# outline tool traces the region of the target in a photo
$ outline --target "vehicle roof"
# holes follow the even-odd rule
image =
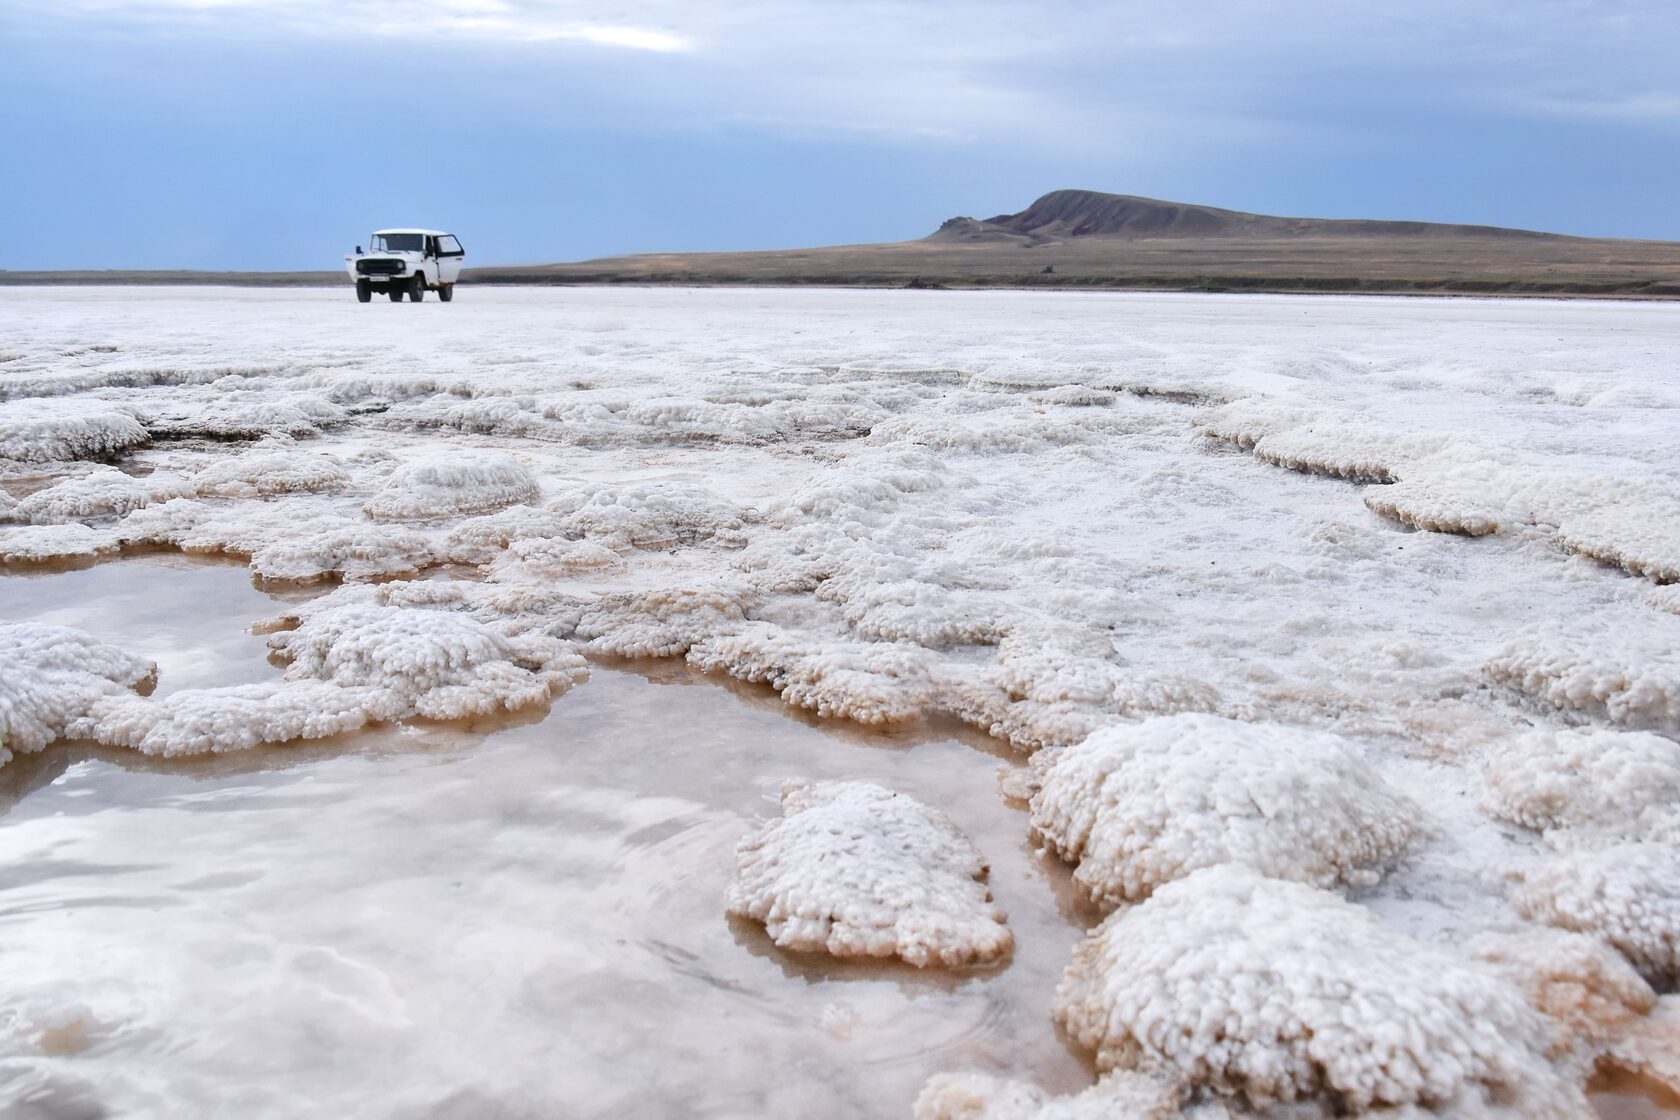
[[[379,229],[372,232],[377,235],[390,234],[421,234],[435,236],[450,236],[447,232],[440,229],[406,228],[397,228]]]

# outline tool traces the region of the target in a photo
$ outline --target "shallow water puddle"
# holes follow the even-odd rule
[[[676,664],[595,666],[593,678],[542,712],[468,725],[389,727],[332,741],[180,763],[60,746],[0,769],[0,944],[0,1104],[42,1115],[247,1116],[322,1114],[405,1117],[623,1116],[903,1116],[929,1074],[963,1067],[1005,1072],[1071,1091],[1091,1076],[1049,1025],[1051,993],[1081,928],[1062,870],[1031,852],[1024,817],[996,792],[996,758],[943,728],[875,735],[789,717],[777,698],[755,688],[719,687]],[[785,954],[722,911],[736,840],[775,806],[781,779],[872,779],[944,809],[984,850],[1019,945],[1006,967],[959,976]],[[145,557],[0,584],[0,616],[74,624],[161,661],[160,688],[231,683],[277,674],[245,627],[276,607],[238,568],[172,557]]]
[[[285,604],[323,589],[261,591],[253,586],[247,563],[238,559],[184,555],[173,551],[146,553],[68,570],[28,566],[13,567],[0,576],[0,620],[37,622],[78,628],[159,664],[158,695],[183,689],[251,683],[276,677],[277,671],[267,660],[266,638],[249,630],[252,623],[281,611]]]

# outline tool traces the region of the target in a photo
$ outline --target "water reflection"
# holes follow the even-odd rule
[[[33,1101],[48,1114],[296,1115],[300,1106],[367,1117],[690,1115],[902,1116],[928,1074],[957,1066],[1016,1073],[1071,1091],[1091,1076],[1048,1024],[1049,995],[1079,933],[1078,908],[1062,909],[1066,875],[1030,850],[1023,817],[996,794],[996,759],[938,726],[880,735],[792,718],[765,689],[716,686],[675,663],[605,665],[547,713],[466,723],[384,727],[319,743],[172,763],[69,744],[0,769],[9,811],[0,824],[0,1025],[0,1106]],[[1006,966],[959,976],[782,953],[756,927],[726,920],[722,903],[735,843],[758,817],[774,813],[781,780],[875,779],[944,808],[985,850],[1019,945]],[[240,568],[145,559],[31,580],[27,605],[164,661],[160,691],[205,654],[176,658],[175,644],[214,650],[271,607]],[[194,684],[230,683],[278,672],[261,657],[229,654],[200,665]],[[22,597],[0,580],[0,608],[16,618]],[[137,626],[131,605],[155,621]]]

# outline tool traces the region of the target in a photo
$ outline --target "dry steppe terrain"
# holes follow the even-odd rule
[[[469,268],[462,281],[475,284],[628,284],[987,288],[1065,288],[1220,291],[1420,293],[1680,298],[1680,242],[1586,238],[1496,227],[1400,221],[1287,218],[1082,190],[1052,191],[1021,212],[987,219],[952,218],[927,237],[910,241],[765,251],[639,254],[578,262]],[[213,284],[295,286],[348,283],[342,272],[0,271],[0,284]]]

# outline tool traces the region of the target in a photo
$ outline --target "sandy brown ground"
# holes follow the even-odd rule
[[[704,254],[650,254],[559,265],[474,269],[476,282],[531,283],[794,284],[896,286],[917,283],[950,287],[1045,287],[1287,291],[1336,291],[1607,295],[1680,298],[1680,243],[1556,238],[1517,239],[1489,236],[1437,239],[1363,236],[1342,238],[1191,238],[1070,240],[1047,244],[953,244],[927,241],[783,251]]]
[[[734,285],[988,288],[997,287],[1615,296],[1680,299],[1680,242],[1592,239],[1490,227],[1388,221],[1287,218],[1093,191],[1050,191],[1019,213],[985,219],[953,218],[927,238],[906,242],[753,252],[645,254],[557,264],[471,268],[461,276],[465,283]],[[0,284],[138,284],[349,285],[342,272],[0,272]]]

